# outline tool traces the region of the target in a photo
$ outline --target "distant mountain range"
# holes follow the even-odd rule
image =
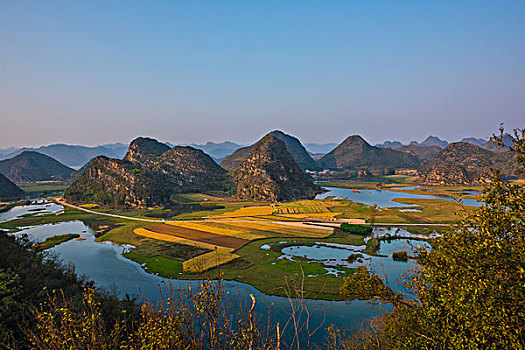
[[[96,198],[108,197],[101,202],[115,201],[139,206],[149,204],[145,197],[140,198],[139,192],[150,193],[154,190],[159,192],[176,193],[189,190],[193,191],[226,189],[226,182],[232,182],[231,175],[241,168],[245,168],[249,160],[254,171],[268,174],[262,164],[257,165],[253,153],[255,148],[267,153],[264,157],[279,165],[284,172],[295,167],[285,160],[287,156],[276,157],[268,152],[280,149],[280,142],[284,144],[286,153],[302,171],[319,171],[323,170],[340,171],[383,171],[403,168],[420,170],[424,182],[431,183],[444,176],[447,169],[458,174],[448,177],[446,183],[474,181],[480,177],[460,159],[466,159],[477,167],[482,167],[473,160],[481,155],[490,158],[489,162],[509,176],[512,167],[505,148],[501,149],[495,142],[473,137],[465,138],[461,142],[450,144],[436,136],[430,136],[420,143],[413,141],[405,145],[398,141],[387,141],[380,145],[372,146],[359,135],[350,136],[340,144],[308,144],[309,149],[305,148],[298,139],[276,129],[265,136],[266,140],[280,140],[270,142],[271,148],[260,147],[259,142],[250,146],[240,145],[229,141],[221,143],[209,142],[203,145],[179,146],[146,138],[137,138],[128,148],[125,144],[119,143],[90,147],[59,144],[34,148],[16,149],[12,147],[0,151],[0,163],[0,174],[4,174],[9,180],[17,183],[39,181],[67,181],[77,183],[77,192],[85,194],[87,190],[81,186],[86,177],[91,177],[87,187],[98,190],[85,197]],[[113,174],[101,181],[102,187],[92,185],[101,173]],[[168,201],[164,193],[151,203],[163,203]],[[506,134],[503,139],[506,145],[510,145],[514,139]],[[130,190],[135,199],[126,198],[124,190]],[[106,194],[110,188],[120,193],[115,196]],[[246,183],[248,177],[245,173],[239,183]],[[76,172],[67,165],[83,168]],[[315,152],[324,152],[331,149],[328,153],[311,155]],[[115,183],[128,183],[120,188]],[[275,188],[273,192],[286,192]],[[299,196],[308,196],[306,191]],[[228,189],[235,192],[235,186]],[[310,188],[304,183],[302,188]],[[277,194],[277,198],[286,198]],[[470,153],[475,158],[468,158]],[[148,189],[140,190],[140,186]],[[265,198],[275,198],[270,195]],[[40,151],[27,151],[33,149]]]
[[[23,148],[17,149],[12,147],[5,150],[0,150],[0,160],[12,158],[26,151],[34,151],[48,156],[53,158],[61,163],[70,167],[78,168],[83,166],[90,160],[96,156],[103,155],[107,157],[122,158],[127,150],[127,145],[120,143],[115,143],[92,147],[61,144],[55,144],[47,146],[43,146],[36,148]]]
[[[233,152],[242,147],[244,147],[247,145],[241,145],[228,141],[220,143],[208,142],[205,144],[190,144],[186,145],[194,148],[199,149],[203,151],[212,157],[215,161],[220,162],[233,153]]]
[[[73,169],[68,167],[49,156],[32,151],[23,151],[23,152],[10,159],[0,161],[0,173],[4,175],[13,182],[21,183],[22,182],[47,181],[64,181],[76,171]]]
[[[416,141],[412,141],[407,145],[405,145],[398,141],[385,141],[384,143],[375,145],[378,147],[396,149],[403,146],[437,146],[441,148],[445,148],[449,144],[447,141],[443,140],[436,136],[428,136],[423,142],[419,143]],[[479,138],[473,137],[466,137],[459,141],[460,142],[472,144],[486,149],[495,149],[496,147],[495,143],[486,139]],[[512,137],[508,135],[504,135],[505,144],[512,144]]]
[[[336,147],[339,145],[336,143],[317,144],[315,143],[305,143],[304,146],[311,155],[323,155],[331,151]]]

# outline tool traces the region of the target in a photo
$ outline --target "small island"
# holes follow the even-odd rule
[[[66,234],[64,235],[57,235],[50,237],[48,237],[45,241],[33,245],[33,248],[38,251],[42,251],[53,247],[67,241],[77,238],[81,237],[80,236],[79,234]]]

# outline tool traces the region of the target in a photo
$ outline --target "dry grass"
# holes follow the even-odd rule
[[[274,212],[276,214],[314,214],[331,213],[330,208],[334,206],[334,204],[332,201],[322,200],[303,200],[299,201],[295,201],[293,202],[280,204],[275,207]]]
[[[88,203],[90,204],[85,204],[79,205],[79,207],[87,209],[97,209],[99,208],[99,204],[93,203]]]
[[[207,232],[171,225],[159,224],[146,227],[147,230],[157,233],[176,236],[182,238],[223,247],[238,249],[250,241],[230,236],[219,235]]]
[[[221,235],[231,236],[235,236],[239,234],[248,232],[247,230],[243,230],[238,228],[236,229],[230,229],[217,227],[210,225],[206,223],[182,222],[171,222],[167,224],[175,226],[187,228]]]
[[[337,215],[341,215],[343,213],[341,212],[326,212],[324,213],[313,213],[293,214],[286,214],[280,215],[280,217],[298,219],[313,218],[328,219],[332,219],[336,217]]]
[[[235,221],[225,221],[226,224],[236,227],[253,229],[254,230],[271,232],[285,236],[299,236],[313,238],[321,238],[329,236],[332,232],[327,232],[327,230],[322,230],[314,228],[291,226],[284,223],[283,224],[263,222]]]

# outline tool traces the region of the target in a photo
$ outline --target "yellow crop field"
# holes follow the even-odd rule
[[[267,215],[271,215],[273,211],[272,207],[268,205],[269,206],[261,206],[247,207],[241,208],[237,210],[220,215],[220,217],[235,217],[252,216]]]
[[[167,224],[175,226],[188,228],[211,233],[230,236],[236,236],[237,234],[246,233],[250,231],[237,228],[235,229],[231,228],[231,229],[217,227],[204,223],[182,222],[171,222]]]
[[[139,228],[134,230],[134,233],[138,235],[154,239],[170,242],[199,247],[199,248],[215,250],[215,248],[220,249],[228,250],[229,252],[234,250],[230,248],[217,247],[216,245],[187,239],[167,234],[158,233],[141,228]]]
[[[311,212],[313,213],[292,214],[283,214],[283,217],[288,218],[302,219],[307,218],[315,218],[332,219],[336,217],[337,215],[341,215],[343,213],[339,212],[329,212],[319,213]]]
[[[305,228],[301,227],[282,224],[262,222],[239,222],[231,221],[226,224],[237,227],[243,227],[258,230],[271,232],[279,234],[295,236],[299,236],[319,238],[328,236],[333,232],[314,228]]]
[[[95,209],[99,208],[99,205],[94,203],[90,203],[92,204],[84,204],[80,205],[81,208],[90,209]]]
[[[318,213],[331,213],[329,208],[334,206],[334,203],[332,202],[321,200],[302,200],[289,203],[280,204],[275,207],[273,212],[276,214],[295,214]]]
[[[250,229],[248,229],[241,227],[236,227],[224,225],[220,226],[215,223],[203,223],[181,222],[171,222],[170,225],[192,229],[221,235],[230,236],[247,240],[253,240],[257,239],[266,238],[266,236],[258,234],[253,234]]]
[[[215,251],[209,252],[198,256],[183,262],[182,266],[185,272],[202,272],[233,260],[240,256],[229,252],[218,250]]]

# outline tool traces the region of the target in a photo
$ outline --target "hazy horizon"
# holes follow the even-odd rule
[[[465,137],[485,138],[497,132],[502,121],[507,131],[525,126],[525,66],[525,3],[509,1],[479,1],[423,3],[359,2],[337,1],[272,2],[214,1],[144,3],[132,1],[49,2],[5,1],[0,4],[0,119],[0,148],[31,147],[60,143],[92,146],[116,142],[127,143],[139,135],[177,144],[231,141],[249,145],[268,132],[278,129],[297,137],[304,143],[339,143],[351,134],[359,134],[372,144],[396,140],[406,143],[433,135],[452,142]]]

